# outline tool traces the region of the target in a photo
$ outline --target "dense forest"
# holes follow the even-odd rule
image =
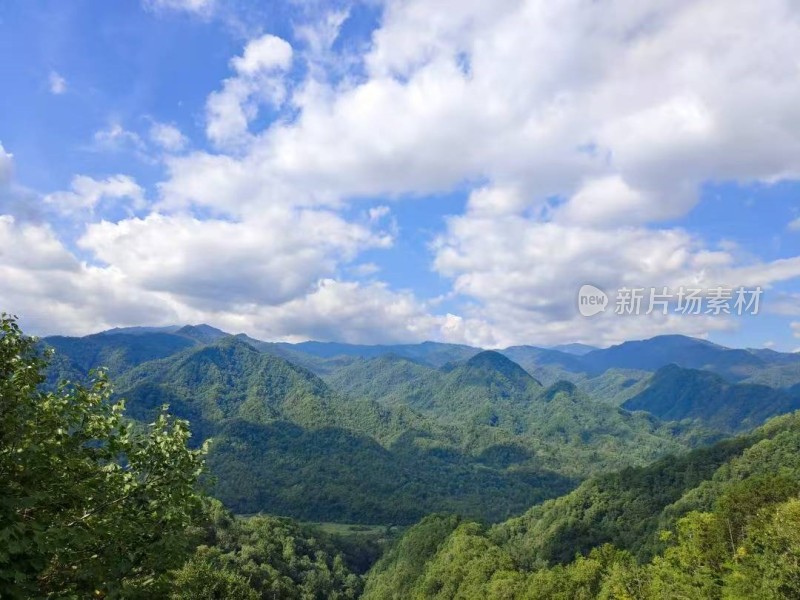
[[[433,515],[413,527],[374,567],[367,582],[364,598],[634,598],[699,598],[776,599],[800,597],[800,412],[775,419],[751,434],[643,468],[635,468],[590,480],[568,495],[535,507],[522,516],[491,527],[451,516]]]
[[[544,383],[509,358],[514,352],[473,352],[465,347],[392,347],[386,351],[311,345],[317,355],[291,345],[269,345],[203,328],[39,340],[25,336],[12,318],[2,317],[0,339],[0,598],[397,598],[566,598],[800,598],[800,413],[790,412],[793,383],[783,388],[751,383],[759,360],[703,344],[694,363],[667,368],[656,360],[622,358],[600,373],[595,349],[574,356],[592,368],[572,381]],[[619,407],[634,398],[667,407],[671,394],[683,416],[675,422]],[[607,376],[609,395],[597,400],[581,384]],[[767,422],[755,428],[729,426],[736,421]],[[92,369],[108,363],[116,391],[105,372]],[[637,388],[627,399],[617,397],[623,387]],[[691,401],[703,391],[713,402]],[[739,373],[726,380],[719,370]]]

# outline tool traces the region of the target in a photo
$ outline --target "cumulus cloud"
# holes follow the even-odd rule
[[[729,250],[707,248],[703,241],[680,229],[653,229],[636,226],[598,228],[589,223],[565,223],[517,214],[486,213],[486,196],[504,196],[505,192],[482,189],[472,194],[466,214],[450,218],[445,234],[436,239],[434,267],[441,274],[452,279],[455,291],[475,301],[479,307],[472,312],[490,326],[495,346],[527,339],[554,341],[568,339],[589,339],[609,343],[660,332],[679,331],[696,335],[733,324],[717,318],[688,318],[680,315],[646,318],[620,318],[610,313],[590,320],[580,316],[576,309],[576,290],[588,282],[612,294],[620,288],[668,288],[674,292],[683,286],[707,289],[719,286],[766,286],[800,276],[800,257],[748,264]]]
[[[344,340],[355,343],[374,343],[377,339],[416,342],[421,339],[440,338],[447,318],[429,315],[424,305],[416,300],[412,293],[391,291],[385,284],[378,282],[365,285],[324,278],[311,293],[281,306],[264,311],[270,315],[269,328],[264,333],[269,337],[292,339]],[[376,332],[376,323],[381,323],[381,333]]]
[[[705,282],[768,286],[800,275],[800,259],[790,257],[769,262],[738,254],[735,248],[712,246],[690,231],[662,224],[687,214],[706,181],[771,182],[800,176],[800,6],[789,0],[610,1],[469,0],[385,1],[381,23],[354,72],[327,77],[335,67],[329,59],[346,13],[328,13],[320,22],[296,28],[300,52],[272,34],[251,39],[230,62],[231,75],[205,100],[206,135],[217,150],[167,157],[154,212],[142,218],[90,225],[79,243],[100,264],[80,267],[85,281],[124,280],[132,296],[145,295],[144,306],[164,302],[160,315],[182,315],[181,321],[205,320],[275,336],[295,335],[356,340],[439,338],[488,345],[574,341],[608,342],[667,331],[701,335],[733,324],[725,319],[577,317],[574,304],[577,287],[589,281],[612,291],[622,285],[677,286]],[[380,232],[390,201],[465,188],[472,190],[465,213],[451,217],[432,248],[434,269],[453,283],[447,301],[464,306],[460,314],[435,315],[429,303],[379,282],[363,285],[340,280],[340,267],[356,261],[364,249],[390,246],[392,232]],[[140,137],[114,124],[96,136],[99,143],[138,147]],[[213,1],[149,0],[149,6],[202,13],[213,8]],[[348,212],[352,203],[380,197],[381,207]],[[72,190],[72,204],[93,205],[89,195]],[[254,126],[270,110],[267,126]],[[289,73],[306,78],[287,84]],[[343,216],[362,214],[359,224]]]
[[[118,174],[102,180],[94,179],[84,175],[75,176],[71,182],[70,190],[51,193],[44,197],[44,201],[66,213],[82,211],[93,212],[103,200],[123,201],[125,206],[129,206],[133,208],[142,208],[144,204],[144,190],[130,176]]]
[[[301,188],[307,194],[340,196],[417,193],[447,190],[464,181],[490,180],[497,185],[517,188],[527,204],[555,196],[568,199],[562,218],[573,221],[585,212],[600,221],[650,222],[682,215],[694,205],[701,182],[720,179],[773,181],[798,174],[800,84],[794,57],[800,51],[798,9],[790,2],[774,0],[757,8],[746,2],[655,3],[644,6],[621,0],[601,4],[504,1],[497,3],[463,2],[432,3],[416,0],[387,4],[382,27],[374,33],[371,50],[364,60],[368,77],[331,84],[314,78],[295,88],[291,101],[299,116],[291,121],[279,120],[256,135],[247,130],[261,101],[282,103],[287,92],[282,79],[268,73],[287,68],[291,50],[270,36],[253,42],[231,62],[236,74],[209,98],[207,134],[219,144],[247,141],[253,144],[242,160],[261,174]],[[269,75],[258,85],[250,77],[263,66]]]
[[[311,281],[313,274],[305,271],[293,278],[291,268],[309,266],[302,254],[315,251],[309,244],[290,257],[284,251],[269,257],[271,251],[282,250],[270,239],[261,245],[255,235],[233,247],[224,244],[222,237],[193,238],[191,245],[166,241],[171,236],[185,238],[190,227],[206,228],[202,233],[243,234],[238,230],[224,231],[225,223],[173,223],[162,217],[149,217],[148,222],[137,220],[115,225],[105,223],[92,227],[80,244],[113,263],[92,266],[75,258],[49,226],[18,223],[8,215],[0,217],[0,276],[6,284],[0,288],[0,302],[6,311],[18,312],[31,332],[85,334],[105,327],[146,323],[207,322],[231,331],[242,331],[268,339],[323,339],[365,342],[439,338],[450,324],[448,316],[432,316],[411,292],[395,292],[379,281],[365,285],[326,278]],[[201,279],[203,268],[224,280]],[[156,262],[160,257],[168,277],[159,276]],[[225,280],[223,269],[235,269],[235,276]],[[198,294],[206,296],[203,302],[196,302]],[[209,246],[201,247],[201,239],[206,239]],[[256,279],[248,288],[247,277]],[[215,250],[225,255],[214,259]],[[222,290],[227,283],[236,289]],[[298,285],[297,293],[286,293]],[[172,258],[172,249],[181,254]],[[191,256],[193,250],[203,254]],[[185,284],[187,293],[180,293]]]
[[[173,124],[154,121],[151,125],[149,131],[149,137],[152,143],[169,152],[178,152],[184,149],[188,143],[187,139],[180,130]]]
[[[249,132],[246,74],[262,63],[249,45],[231,64],[237,72],[208,103],[230,101],[229,109],[218,111],[219,134],[213,134],[214,110],[208,123],[211,140],[247,135],[250,146],[242,157],[196,154],[170,163],[170,177],[161,187],[164,206],[205,206],[225,214],[245,214],[271,202],[331,205],[353,196],[421,194],[448,189],[465,181],[490,181],[471,195],[467,214],[454,217],[434,247],[434,269],[453,280],[454,291],[469,302],[467,326],[451,319],[460,336],[492,343],[589,339],[598,325],[575,319],[574,294],[580,284],[590,280],[612,288],[622,285],[683,285],[722,277],[764,284],[797,276],[797,262],[790,259],[768,264],[753,263],[727,249],[710,248],[689,231],[653,228],[653,223],[683,216],[696,202],[700,185],[707,180],[770,181],[798,175],[800,121],[800,81],[793,56],[800,54],[800,12],[792,2],[773,0],[758,7],[746,2],[659,2],[643,5],[625,0],[604,3],[515,1],[434,3],[415,0],[386,3],[382,24],[364,61],[367,77],[334,85],[315,78],[297,87],[291,100],[299,114],[292,122],[279,121],[262,132]],[[703,319],[611,320],[596,337],[607,341],[673,329],[698,334],[730,323]],[[289,51],[267,66],[287,67]],[[281,45],[270,42],[270,55]]]
[[[352,260],[362,249],[387,246],[392,240],[378,232],[347,222],[329,211],[295,210],[279,207],[266,209],[256,218],[241,222],[217,220],[200,220],[189,216],[152,214],[143,219],[127,219],[116,223],[104,222],[90,225],[79,242],[80,247],[91,252],[99,260],[124,272],[131,282],[144,289],[175,294],[184,302],[198,306],[212,306],[234,311],[245,305],[275,305],[294,299],[308,292],[319,279],[332,274],[339,262]]]
[[[237,75],[225,80],[221,90],[213,93],[209,96],[206,109],[207,117],[206,135],[215,143],[222,146],[240,143],[248,138],[248,125],[257,116],[259,104],[267,104],[277,107],[281,105],[287,94],[282,74],[292,65],[292,47],[284,40],[268,33],[249,42],[241,56],[234,57],[231,61],[231,66]]]
[[[231,65],[239,75],[253,76],[263,72],[286,70],[291,65],[292,57],[292,47],[284,40],[272,35],[267,34],[248,43],[242,55],[232,58]]]

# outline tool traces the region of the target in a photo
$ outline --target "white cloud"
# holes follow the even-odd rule
[[[265,168],[344,194],[370,194],[447,189],[462,180],[487,178],[498,184],[520,184],[524,192],[540,200],[552,195],[572,196],[590,181],[617,181],[635,201],[639,221],[682,215],[695,202],[699,183],[708,179],[772,180],[798,173],[799,128],[786,126],[800,123],[800,83],[794,58],[800,51],[800,28],[794,3],[773,0],[757,8],[746,2],[651,3],[643,6],[624,0],[599,4],[520,2],[411,2],[390,3],[366,62],[371,76],[366,81],[329,90],[313,86],[295,97],[302,111],[297,123],[277,125],[263,137]]]
[[[653,229],[636,226],[629,227],[597,228],[589,224],[576,224],[547,221],[518,214],[498,214],[485,211],[485,197],[492,193],[483,188],[472,195],[467,214],[449,219],[447,231],[436,241],[434,267],[442,275],[452,278],[455,291],[477,303],[469,314],[489,326],[491,345],[505,345],[528,340],[544,343],[580,339],[609,343],[671,331],[698,335],[714,329],[733,327],[733,323],[723,319],[672,316],[668,318],[619,318],[611,314],[589,319],[579,316],[575,306],[577,290],[585,283],[591,283],[612,294],[621,287],[668,288],[676,290],[682,286],[709,288],[719,285],[767,286],[800,276],[800,257],[763,263],[747,264],[730,251],[709,249],[698,239],[680,229]]]
[[[263,72],[278,71],[284,71],[290,67],[292,59],[292,48],[286,41],[278,37],[268,34],[251,41],[246,46],[242,56],[234,57],[231,62],[232,67],[241,75],[254,76]]]
[[[794,337],[796,337],[800,338],[800,322],[791,322],[791,327]]]
[[[12,264],[21,271],[75,271],[79,263],[67,252],[56,238],[49,226],[36,225],[16,222],[14,217],[3,214],[0,218],[0,256],[4,264]]]
[[[105,128],[97,131],[93,134],[94,148],[98,150],[111,151],[131,150],[135,152],[141,152],[144,148],[144,143],[140,136],[136,133],[125,129],[119,122],[113,121]]]
[[[130,176],[117,174],[100,181],[83,175],[73,177],[69,191],[60,191],[49,194],[44,197],[44,201],[55,206],[59,210],[67,213],[79,211],[94,211],[103,200],[123,200],[133,208],[142,208],[144,204],[144,191]]]
[[[558,212],[556,219],[569,223],[599,227],[641,223],[646,222],[657,216],[667,216],[669,211],[680,213],[682,208],[679,203],[656,203],[642,190],[632,189],[618,174],[589,180],[582,184],[566,205]],[[655,210],[661,208],[665,214],[654,214]]]
[[[296,339],[343,340],[355,343],[373,343],[377,340],[414,341],[442,337],[446,318],[429,315],[424,304],[419,303],[410,292],[392,292],[382,283],[361,284],[322,279],[312,293],[275,308],[266,310],[268,327],[261,330],[266,337]],[[376,323],[380,323],[380,332],[376,331]]]
[[[104,222],[90,225],[79,242],[81,248],[91,251],[97,259],[125,273],[131,282],[144,289],[170,293],[182,298],[184,302],[200,307],[207,305],[233,310],[243,305],[275,305],[302,296],[321,278],[331,275],[339,262],[352,260],[362,249],[385,246],[392,240],[379,233],[347,222],[329,211],[296,210],[280,207],[264,208],[259,215],[246,221],[199,220],[188,216],[152,214],[143,219],[128,219],[115,223]]]
[[[152,122],[149,132],[150,141],[167,151],[172,152],[178,152],[184,149],[188,142],[187,138],[182,133],[175,125],[167,123]]]
[[[207,100],[206,113],[207,122],[206,134],[216,145],[225,146],[240,144],[247,140],[249,123],[257,116],[260,104],[268,104],[276,107],[281,105],[287,94],[282,74],[291,66],[292,56],[292,47],[284,40],[272,35],[267,34],[248,42],[242,55],[231,59],[231,66],[236,72],[236,76],[226,79],[223,83],[222,89],[211,94]]]
[[[788,229],[791,231],[796,231],[794,232],[800,231],[800,218],[797,218],[793,220],[788,224]]]
[[[33,333],[43,334],[57,332],[83,334],[120,323],[136,324],[151,321],[159,323],[175,322],[182,310],[169,297],[146,293],[128,284],[125,274],[114,268],[102,269],[88,266],[75,258],[63,245],[49,226],[19,223],[9,216],[0,216],[0,279],[5,283],[0,288],[0,304],[5,310],[19,315],[25,326]]]
[[[688,213],[705,181],[771,182],[800,176],[800,6],[790,0],[633,1],[445,0],[386,1],[380,25],[356,74],[343,73],[331,57],[345,13],[327,13],[317,22],[296,27],[300,51],[270,34],[252,39],[230,63],[231,75],[206,100],[206,134],[218,151],[166,157],[167,178],[158,185],[158,214],[89,226],[80,245],[104,266],[81,266],[64,295],[102,297],[111,281],[146,308],[164,305],[144,320],[207,321],[268,336],[308,336],[358,340],[438,338],[490,345],[590,340],[600,343],[670,331],[697,334],[732,326],[726,319],[582,319],[576,316],[574,295],[581,283],[593,282],[610,290],[622,285],[665,286],[720,280],[766,285],[800,276],[800,258],[763,262],[741,255],[734,246],[712,247],[690,232],[658,224]],[[433,248],[435,269],[454,283],[448,302],[467,301],[463,314],[433,315],[428,303],[378,283],[363,285],[334,279],[367,249],[391,244],[384,207],[345,212],[358,196],[384,202],[473,187],[466,213],[453,217]],[[96,136],[98,144],[142,149],[142,138],[115,123]],[[151,0],[149,6],[209,14],[215,4],[207,1]],[[307,79],[288,85],[286,78],[295,60],[307,60]],[[253,125],[265,105],[280,116],[259,131]],[[73,204],[97,204],[73,189]],[[189,216],[194,211],[215,216],[207,222]],[[343,215],[360,214],[357,224]]]
[[[695,203],[699,184],[708,179],[773,180],[799,172],[800,129],[786,125],[800,122],[800,80],[794,56],[800,54],[800,27],[792,4],[774,0],[757,8],[744,2],[658,3],[646,5],[620,0],[593,6],[578,2],[428,2],[414,0],[389,4],[366,61],[368,79],[331,86],[314,78],[296,89],[292,100],[300,116],[256,134],[249,133],[248,86],[238,72],[208,104],[230,102],[218,112],[216,136],[209,122],[210,138],[247,135],[251,145],[241,158],[197,154],[170,163],[171,178],[160,188],[165,206],[203,205],[226,214],[247,214],[270,202],[333,205],[350,195],[417,194],[448,189],[463,181],[490,181],[472,194],[468,214],[453,219],[435,250],[435,266],[473,306],[470,319],[450,318],[451,331],[486,343],[568,341],[598,329],[597,337],[609,342],[640,333],[674,330],[697,333],[731,324],[717,320],[575,321],[574,295],[581,282],[594,281],[603,285],[683,285],[724,275],[764,283],[796,276],[798,264],[792,260],[747,266],[734,251],[710,249],[686,231],[646,227],[654,221],[681,216]],[[231,64],[261,64],[246,51]],[[552,195],[564,200],[551,207]]]
[[[60,95],[66,92],[67,88],[67,83],[65,78],[55,71],[51,71],[48,77],[49,88],[51,93],[55,95]]]
[[[80,244],[111,263],[94,267],[75,259],[49,227],[18,223],[10,216],[0,216],[0,277],[5,283],[0,289],[0,306],[21,315],[25,327],[36,333],[84,334],[115,325],[207,322],[231,331],[242,331],[267,339],[331,339],[361,342],[440,338],[450,319],[431,315],[410,292],[393,292],[383,283],[360,284],[325,278],[303,281],[313,275],[304,269],[311,264],[301,255],[316,252],[313,243],[305,243],[291,255],[284,247],[291,242],[259,237],[253,228],[248,238],[236,243],[249,232],[235,225],[218,222],[204,223],[183,219],[179,222],[158,216],[118,223],[93,225]],[[340,242],[341,252],[350,252],[346,245],[363,243],[360,239]],[[225,244],[223,236],[232,235],[234,244]],[[291,282],[294,267],[303,271]],[[326,237],[335,231],[326,228],[319,234]],[[235,274],[227,278],[225,269],[235,270]],[[159,275],[159,258],[165,275]],[[204,301],[197,303],[198,295],[205,295]],[[298,293],[285,293],[295,287]],[[235,289],[224,290],[226,283]]]

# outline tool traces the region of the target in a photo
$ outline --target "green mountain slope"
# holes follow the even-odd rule
[[[55,382],[63,379],[82,380],[90,370],[101,366],[107,368],[111,377],[115,377],[140,364],[149,361],[166,357],[196,345],[196,341],[188,337],[165,332],[145,332],[133,334],[98,334],[82,337],[51,336],[43,339],[41,343],[56,350],[55,360],[48,370],[48,381]]]
[[[630,464],[644,464],[666,453],[683,450],[693,443],[689,431],[667,425],[646,414],[635,414],[591,399],[567,381],[545,388],[518,365],[501,354],[489,351],[481,353],[464,362],[448,364],[438,370],[398,357],[391,356],[357,362],[326,378],[331,386],[353,396],[364,395],[386,406],[408,406],[443,426],[457,424],[466,431],[473,452],[482,452],[488,448],[487,436],[504,450],[492,449],[492,453],[527,453],[544,467],[576,477],[581,477]]]
[[[764,422],[767,418],[800,409],[800,397],[787,391],[754,384],[731,384],[713,372],[682,368],[675,365],[670,365],[660,369],[647,381],[644,389],[624,403],[623,407],[629,410],[644,410],[664,420],[698,419],[716,430],[731,432],[748,430]]]
[[[465,450],[459,432],[436,426],[404,406],[387,407],[365,398],[351,398],[336,393],[310,371],[274,356],[259,351],[234,336],[212,345],[199,347],[137,367],[119,378],[118,393],[127,398],[129,415],[147,421],[166,402],[176,416],[189,419],[197,440],[213,438],[208,463],[215,480],[210,490],[234,510],[246,513],[264,511],[312,520],[376,523],[410,523],[433,510],[453,510],[478,518],[500,520],[533,503],[563,493],[575,485],[573,478],[551,472],[535,461],[511,467],[499,457],[490,437],[485,437],[482,455]]]
[[[415,522],[431,511],[450,511],[492,521],[502,520],[529,505],[568,491],[575,485],[571,479],[541,469],[520,467],[509,469],[499,468],[451,448],[445,448],[433,437],[431,447],[426,446],[424,434],[408,434],[387,448],[369,437],[338,427],[309,429],[285,422],[258,424],[235,420],[224,424],[214,439],[208,459],[209,470],[218,479],[211,492],[239,513],[264,511],[308,520],[386,524],[406,524]]]
[[[407,531],[402,539],[373,567],[367,580],[364,598],[588,598],[791,598],[800,592],[797,563],[800,552],[800,503],[795,499],[800,491],[800,412],[774,419],[751,434],[643,468],[626,470],[587,481],[567,496],[542,504],[520,517],[489,528],[450,517],[431,516]],[[672,533],[658,536],[659,529]]]

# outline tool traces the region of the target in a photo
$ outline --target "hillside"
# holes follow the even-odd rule
[[[118,394],[127,399],[130,416],[147,421],[167,402],[175,415],[190,420],[197,442],[212,437],[208,466],[215,480],[210,491],[237,512],[249,513],[265,511],[310,520],[373,523],[411,523],[430,511],[449,510],[498,521],[533,503],[569,490],[576,482],[528,460],[511,470],[487,458],[493,454],[491,442],[487,437],[484,456],[463,452],[459,438],[403,406],[388,408],[369,399],[341,397],[310,371],[258,350],[236,337],[227,337],[212,345],[198,347],[133,369],[119,379]]]
[[[637,469],[630,469],[587,481],[568,495],[536,507],[522,516],[490,528],[452,517],[430,516],[414,527],[374,566],[368,577],[364,598],[469,598],[476,597],[533,598],[691,597],[704,598],[790,598],[799,590],[796,567],[790,561],[800,548],[800,506],[796,498],[800,485],[800,412],[775,419],[750,435]],[[773,585],[785,586],[780,594],[764,595],[757,591]]]
[[[500,353],[487,351],[461,363],[451,363],[437,370],[399,357],[391,356],[357,362],[327,377],[327,382],[335,389],[354,396],[365,396],[387,406],[408,406],[444,426],[456,423],[471,429],[470,437],[479,448],[488,430],[494,432],[492,436],[533,455],[548,468],[578,477],[628,464],[644,464],[666,452],[676,452],[709,437],[709,432],[688,428],[674,427],[642,413],[634,414],[609,404],[595,401],[569,382],[560,382],[548,387],[543,386],[518,365]]]
[[[728,432],[746,431],[762,423],[769,417],[800,409],[800,396],[789,391],[756,384],[731,384],[715,373],[670,365],[660,369],[646,381],[643,390],[621,405],[628,410],[643,410],[665,420],[697,419],[715,430]]]
[[[599,374],[610,368],[622,368],[654,371],[671,363],[686,368],[708,370],[722,375],[733,382],[744,379],[771,363],[767,359],[748,350],[727,348],[707,341],[679,335],[664,335],[640,341],[630,341],[605,349],[592,351],[581,357],[582,365],[592,373]]]

